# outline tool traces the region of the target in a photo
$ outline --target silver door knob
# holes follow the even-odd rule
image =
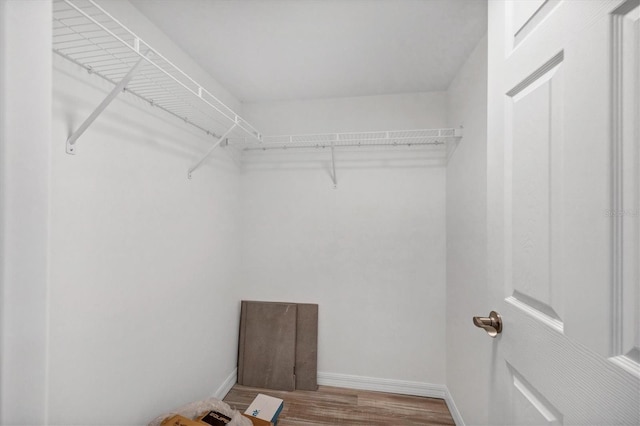
[[[494,311],[490,311],[489,317],[483,317],[473,316],[473,322],[476,327],[482,328],[486,331],[488,335],[494,338],[502,332],[502,320],[500,314]]]

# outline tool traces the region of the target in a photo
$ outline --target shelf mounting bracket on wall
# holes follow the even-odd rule
[[[135,75],[139,67],[145,58],[141,57],[131,68],[128,72],[113,89],[109,94],[80,126],[77,130],[70,135],[66,142],[66,153],[73,155],[76,153],[76,144],[77,140],[120,93],[125,90],[127,85]]]
[[[332,141],[331,145],[331,149],[332,169],[332,180],[334,184],[334,189],[337,189],[337,179],[335,163],[335,145],[334,141]]]
[[[214,151],[227,137],[236,127],[238,124],[238,120],[236,117],[236,122],[221,136],[218,139],[208,151],[188,170],[188,179],[192,179],[192,172],[196,170]]]

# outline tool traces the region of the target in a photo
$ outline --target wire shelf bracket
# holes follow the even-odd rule
[[[187,176],[188,176],[188,179],[192,179],[192,172],[196,170],[214,151],[227,137],[236,127],[238,123],[234,123],[223,135],[218,138],[218,139],[212,146],[193,166],[189,168]]]
[[[332,180],[334,185],[334,189],[337,189],[337,179],[335,161],[335,144],[336,143],[332,142],[331,146],[331,150],[332,170]]]
[[[144,58],[141,58],[129,71],[125,76],[113,89],[109,94],[80,126],[77,130],[70,135],[66,142],[66,151],[68,154],[75,155],[76,153],[75,145],[77,140],[89,127],[117,96],[124,90],[125,90],[127,85],[134,76]]]
[[[138,97],[149,105],[160,109],[197,128],[216,139],[213,148],[219,146],[229,135],[262,142],[262,134],[211,93],[102,8],[93,0],[53,0],[53,34],[52,43],[54,53],[84,68],[89,72],[113,84],[114,88],[100,104],[67,140],[66,150],[69,155],[77,152],[77,142],[80,137],[119,94],[125,91]],[[211,149],[190,171],[195,170],[210,154]]]

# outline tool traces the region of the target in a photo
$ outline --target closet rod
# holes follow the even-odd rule
[[[244,151],[292,150],[315,150],[326,149],[330,150],[331,158],[330,176],[335,189],[337,189],[336,154],[335,150],[339,148],[404,147],[445,146],[446,149],[439,148],[431,151],[438,153],[446,152],[448,160],[463,135],[463,127],[457,128],[421,129],[362,132],[285,135],[271,136],[264,136],[263,143],[259,145],[251,144],[244,138],[229,138],[229,145]]]
[[[280,149],[284,150],[291,149],[318,149],[331,148],[354,147],[362,148],[371,147],[379,147],[383,146],[387,147],[402,146],[409,146],[407,147],[415,146],[438,145],[444,145],[446,142],[437,141],[433,142],[413,142],[391,143],[357,143],[334,145],[335,144],[294,145],[286,146],[288,145],[269,146],[265,144],[260,145],[260,146],[244,148],[245,151],[251,151],[255,150],[262,151]]]
[[[285,135],[264,136],[260,145],[255,144],[245,138],[229,138],[229,145],[245,151],[251,151],[277,149],[290,149],[333,148],[351,147],[355,148],[380,147],[439,145],[444,145],[451,142],[457,142],[463,137],[462,128],[454,128],[422,129],[359,132]]]

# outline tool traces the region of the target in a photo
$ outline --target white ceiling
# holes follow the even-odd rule
[[[340,97],[445,90],[465,60],[486,31],[487,0],[169,0],[131,0],[133,4],[234,95],[243,102]]]

